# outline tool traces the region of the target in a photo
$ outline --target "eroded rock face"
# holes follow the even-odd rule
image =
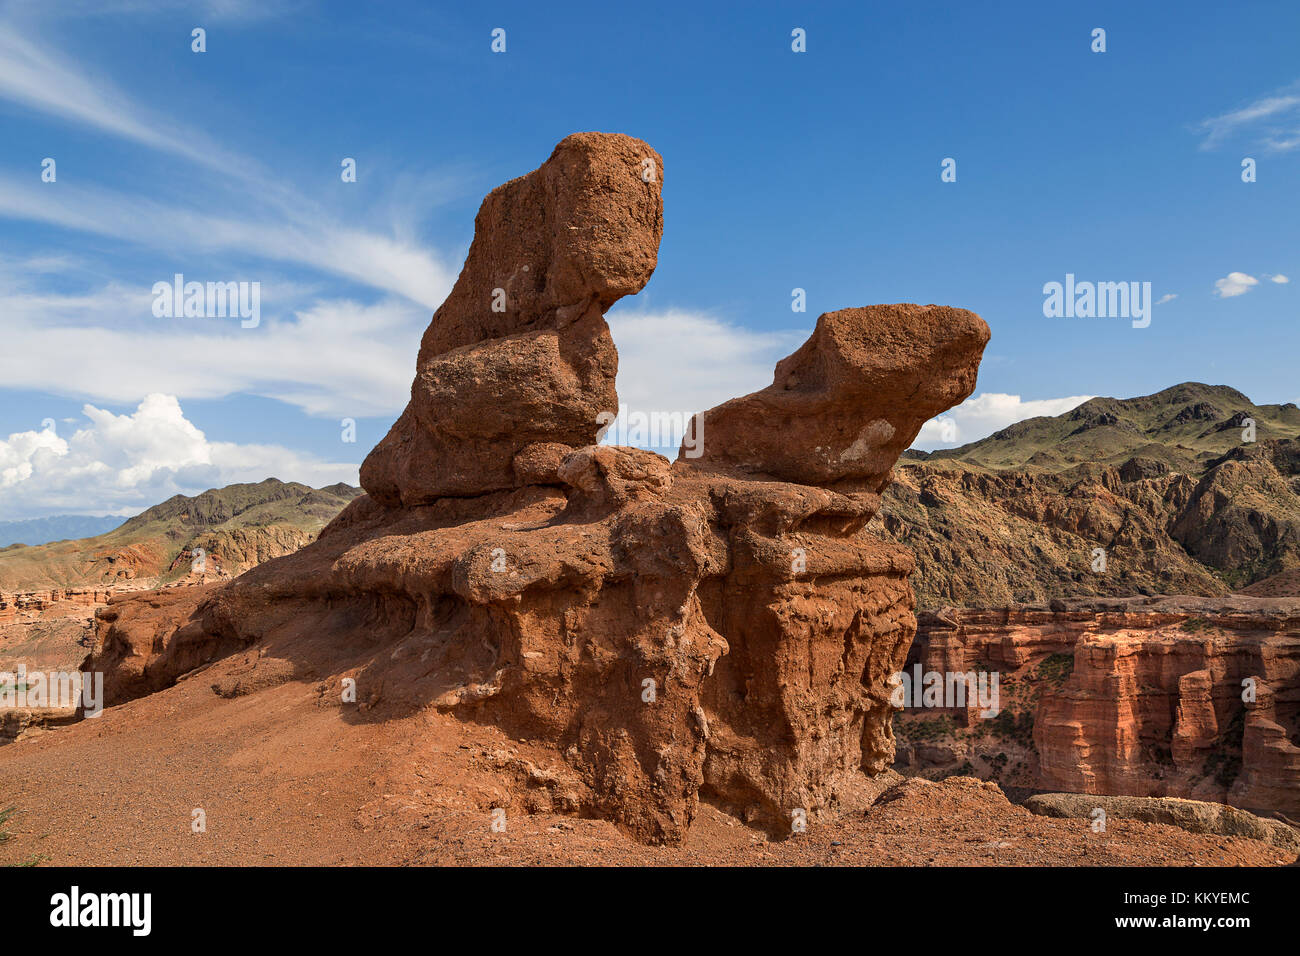
[[[650,147],[628,137],[583,133],[566,139],[542,168],[493,192],[484,203],[466,269],[424,337],[411,404],[362,469],[366,490],[313,543],[171,610],[176,626],[162,634],[154,624],[160,606],[144,597],[113,604],[102,618],[98,664],[123,672],[118,700],[196,665],[195,657],[253,645],[246,676],[218,692],[230,694],[285,679],[321,679],[322,701],[361,721],[432,706],[553,746],[570,769],[563,805],[612,819],[645,842],[680,842],[703,796],[777,833],[790,833],[792,818],[847,800],[893,761],[887,677],[899,667],[914,633],[911,553],[863,533],[895,457],[925,419],[968,396],[989,330],[971,313],[934,307],[884,306],[823,315],[810,342],[779,366],[775,388],[704,413],[704,458],[673,463],[648,451],[594,445],[600,411],[614,410],[615,354],[601,313],[614,299],[642,288],[654,266],[661,225],[662,163]],[[337,702],[344,678],[356,681],[356,701]],[[507,312],[490,311],[495,288],[505,288]]]
[[[532,473],[514,471],[514,457],[532,443],[545,442],[580,447],[597,441],[597,414],[616,410],[617,354],[602,314],[618,299],[642,289],[654,271],[662,228],[662,159],[647,144],[627,136],[581,132],[564,139],[541,168],[495,189],[484,201],[476,219],[475,237],[458,281],[423,336],[409,406],[361,467],[361,484],[372,497],[390,506],[425,504],[444,496],[471,496],[528,483]]]
[[[959,708],[926,706],[910,709],[896,728],[910,743],[904,770],[970,763],[975,773],[1020,786],[1095,794],[1191,798],[1262,811],[1300,815],[1300,601],[1293,598],[1179,597],[1055,601],[1052,608],[951,609],[925,614],[907,665],[924,673],[1000,675],[1000,713],[990,720],[970,702]],[[955,726],[937,735],[939,717],[950,718]]]
[[[1184,598],[1165,621],[1145,615],[1101,617],[1098,628],[1076,647],[1074,672],[1058,691],[1045,698],[1035,728],[1045,786],[1085,792],[1141,796],[1173,796],[1212,800],[1246,808],[1300,814],[1300,606],[1293,600],[1233,598],[1206,603]]]
[[[699,466],[820,486],[850,481],[879,494],[889,482],[890,473],[900,454],[911,445],[925,422],[965,399],[974,389],[980,357],[990,335],[987,325],[975,313],[947,307],[898,304],[838,310],[821,316],[810,339],[797,351],[777,364],[772,386],[699,414],[692,425],[703,442],[703,454],[694,461]]]

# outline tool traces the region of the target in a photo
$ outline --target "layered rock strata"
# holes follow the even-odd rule
[[[1023,607],[994,610],[949,609],[925,615],[908,663],[930,673],[999,673],[1003,713],[990,721],[973,708],[914,708],[904,716],[901,728],[944,714],[960,728],[940,740],[917,737],[918,756],[970,761],[977,772],[991,773],[990,757],[1013,754],[1024,760],[1023,774],[1009,782],[1031,787],[1094,794],[1180,797],[1218,802],[1258,811],[1300,816],[1300,599],[1234,596],[1225,598],[1180,597],[1064,600],[1047,607]]]

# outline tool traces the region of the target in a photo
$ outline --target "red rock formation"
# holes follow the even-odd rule
[[[1221,802],[1253,810],[1300,814],[1300,603],[1293,599],[1168,597],[1140,599],[1076,599],[1045,608],[1014,608],[995,611],[951,610],[925,616],[912,656],[927,670],[961,672],[984,667],[1002,672],[1006,716],[997,727],[983,726],[973,713],[955,715],[966,730],[942,741],[954,760],[1014,750],[1016,742],[1027,746],[1028,775],[1014,782],[1038,788],[1097,794],[1180,797]],[[1015,739],[1021,716],[1032,720],[1032,741]],[[1253,680],[1254,699],[1242,699],[1246,680]],[[1069,667],[1054,666],[1068,653]],[[932,713],[923,708],[907,719]]]
[[[51,613],[71,613],[82,607],[93,607],[106,604],[111,593],[109,589],[81,588],[60,588],[47,590],[11,593],[0,592],[0,625],[20,619],[36,619]]]
[[[212,590],[163,599],[146,594],[115,602],[102,615],[95,667],[104,667],[110,703],[164,685],[206,658],[259,642],[246,680],[355,679],[357,720],[432,706],[554,746],[575,771],[575,803],[649,842],[680,842],[702,796],[786,834],[796,809],[814,817],[893,761],[886,677],[898,668],[914,633],[909,552],[864,534],[893,460],[927,418],[970,394],[988,330],[980,318],[960,310],[900,304],[823,315],[811,340],[779,366],[773,387],[703,414],[705,456],[672,464],[651,452],[593,445],[599,412],[615,408],[615,352],[601,313],[618,297],[641,289],[653,270],[660,232],[662,165],[653,149],[630,137],[580,133],[564,140],[543,167],[496,190],[483,202],[466,268],[424,337],[410,406],[362,468],[367,494],[351,503],[314,543]],[[492,312],[495,290],[504,290],[505,312]]]
[[[422,338],[410,405],[361,467],[362,485],[373,498],[387,505],[429,503],[440,497],[476,495],[528,483],[513,469],[514,458],[534,442],[586,446],[597,441],[597,414],[616,409],[617,354],[602,314],[619,298],[640,291],[654,271],[662,228],[662,159],[644,143],[627,136],[584,133],[565,138],[542,168],[493,190],[484,201],[476,219],[475,237],[458,281]]]
[[[696,465],[808,484],[829,485],[851,480],[879,494],[889,482],[894,462],[915,439],[925,421],[964,400],[974,389],[978,363],[970,360],[981,353],[989,331],[979,317],[964,310],[931,306],[885,305],[831,312],[820,317],[812,336],[800,349],[777,365],[773,385],[698,415],[693,427],[704,446]]]

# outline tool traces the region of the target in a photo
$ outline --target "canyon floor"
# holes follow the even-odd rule
[[[608,822],[526,809],[561,757],[544,746],[512,740],[493,727],[475,725],[432,711],[396,719],[368,719],[325,703],[320,684],[293,680],[226,700],[212,690],[245,670],[252,651],[217,661],[162,692],[107,710],[98,718],[25,736],[0,750],[3,803],[17,808],[0,849],[0,864],[37,861],[49,865],[843,865],[1080,865],[1271,866],[1293,862],[1283,852],[1260,841],[1194,834],[1168,826],[1114,819],[1103,834],[1093,833],[1083,821],[1042,818],[1010,802],[995,785],[970,778],[902,782],[780,841],[704,803],[684,846],[674,848],[639,845]],[[506,809],[506,832],[492,832],[492,809]],[[191,832],[196,807],[206,814],[206,832]]]

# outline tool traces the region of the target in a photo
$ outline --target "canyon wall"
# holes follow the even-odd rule
[[[0,625],[22,620],[34,620],[53,612],[72,612],[80,608],[88,609],[107,604],[113,590],[106,588],[54,588],[42,590],[21,592],[0,592]]]
[[[949,609],[923,615],[908,665],[942,673],[998,672],[1001,680],[1002,712],[994,718],[982,716],[976,707],[912,707],[895,722],[910,743],[903,751],[903,770],[937,769],[966,760],[975,772],[1028,788],[1099,794],[1182,797],[1221,802],[1248,809],[1300,815],[1300,599],[1234,596],[1223,598],[1178,597],[1057,601],[1050,607],[1019,607],[994,610]]]

